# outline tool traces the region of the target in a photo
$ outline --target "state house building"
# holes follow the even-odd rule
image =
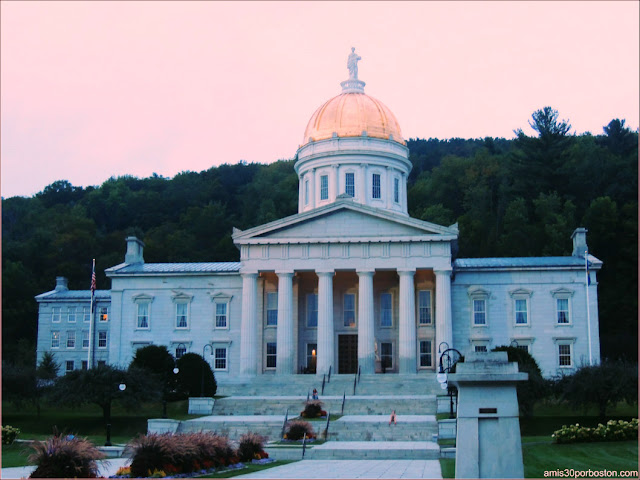
[[[362,374],[421,374],[435,371],[438,361],[438,348],[454,347],[462,353],[488,351],[497,346],[511,345],[528,350],[548,377],[600,359],[596,273],[603,263],[587,253],[586,230],[578,227],[573,233],[573,256],[512,258],[454,258],[452,251],[458,237],[458,225],[442,226],[409,217],[407,206],[407,178],[412,167],[398,121],[384,104],[364,92],[365,83],[357,78],[357,59],[349,59],[350,78],[341,83],[342,93],[322,104],[311,116],[298,149],[295,170],[299,179],[299,201],[297,214],[243,231],[234,229],[232,237],[240,252],[240,262],[144,263],[142,240],[127,237],[124,262],[106,269],[112,289],[96,291],[96,313],[90,314],[90,291],[69,291],[64,277],[58,277],[55,289],[35,297],[39,305],[37,359],[50,350],[65,371],[105,363],[127,367],[137,349],[150,344],[165,345],[177,357],[187,352],[204,353],[220,384],[255,375],[283,375],[303,373],[354,373],[359,366]]]

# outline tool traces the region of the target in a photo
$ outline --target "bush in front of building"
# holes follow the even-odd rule
[[[295,421],[288,422],[284,438],[287,440],[297,441],[298,440],[302,440],[306,434],[306,439],[313,439],[315,436],[312,425],[308,422],[303,420],[293,420]]]
[[[18,428],[8,425],[4,425],[1,427],[2,445],[11,445],[15,440],[20,433],[20,431]]]
[[[600,423],[596,428],[583,427],[578,424],[565,426],[560,429],[555,431],[552,435],[554,442],[560,444],[611,441],[637,440],[638,436],[638,419],[634,419],[629,422],[621,420],[610,420],[605,424]]]
[[[324,405],[322,401],[318,400],[310,400],[305,403],[305,409],[301,412],[301,416],[305,418],[316,418],[328,415],[327,414],[326,411],[322,409],[323,405]]]
[[[88,439],[71,435],[64,436],[60,435],[55,435],[44,441],[35,441],[30,445],[34,452],[29,456],[28,461],[38,465],[29,478],[96,478],[98,474],[97,460],[105,457]]]
[[[536,361],[527,350],[511,346],[498,346],[491,351],[506,351],[508,356],[508,362],[518,362],[519,372],[527,373],[529,377],[527,382],[517,382],[517,395],[521,415],[527,417],[533,416],[533,409],[535,402],[549,396],[551,392],[551,387],[549,382],[543,377],[540,369]]]
[[[216,393],[217,389],[217,385],[214,374],[208,362],[205,361],[201,355],[194,353],[186,353],[178,359],[177,366],[179,369],[177,376],[178,389],[188,397],[213,397]],[[203,371],[204,373],[204,388],[201,393]]]
[[[238,455],[240,462],[250,462],[253,460],[259,460],[264,458],[268,458],[268,454],[264,450],[264,444],[267,438],[255,433],[250,432],[239,437]]]

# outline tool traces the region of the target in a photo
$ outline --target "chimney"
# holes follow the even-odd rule
[[[55,291],[59,292],[62,291],[68,291],[68,279],[65,277],[59,276],[61,277],[56,277],[56,284]]]
[[[573,256],[584,257],[585,251],[589,252],[588,251],[588,247],[586,242],[586,238],[587,228],[580,227],[575,229],[571,236],[573,243]]]
[[[144,263],[143,254],[144,243],[134,236],[126,237],[127,249],[125,257],[125,263],[129,264]]]

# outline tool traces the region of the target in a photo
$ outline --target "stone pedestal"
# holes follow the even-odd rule
[[[456,365],[456,374],[448,376],[448,382],[458,388],[456,469],[455,478],[523,478],[524,474],[516,390],[516,382],[527,380],[528,374],[518,372],[518,363],[508,361],[506,352],[489,352],[487,353],[471,353],[466,356],[464,362]]]
[[[189,401],[188,414],[205,415],[211,415],[213,410],[214,402],[214,398],[210,397],[189,397]]]
[[[181,422],[179,420],[160,418],[156,419],[148,419],[147,423],[148,425],[148,434],[155,433],[159,434],[170,433],[176,433],[179,426]]]

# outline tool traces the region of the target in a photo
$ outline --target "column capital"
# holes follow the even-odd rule
[[[436,276],[441,275],[441,276],[448,275],[450,276],[452,273],[452,269],[433,269],[434,273]]]
[[[398,275],[401,276],[414,276],[416,272],[416,269],[414,268],[401,268],[403,269],[398,269],[396,270]]]
[[[249,277],[253,276],[257,277],[259,274],[260,273],[256,270],[241,270],[240,274],[241,274],[242,277]]]
[[[357,269],[356,272],[358,276],[367,276],[371,275],[371,276],[375,274],[375,269]]]
[[[293,271],[280,271],[276,270],[275,273],[278,277],[281,277],[292,276],[296,273]]]
[[[338,164],[333,164],[330,166],[334,169],[340,168],[339,167],[340,165]]]
[[[332,269],[328,270],[315,270],[315,273],[319,276],[333,276],[335,275],[335,271]]]

